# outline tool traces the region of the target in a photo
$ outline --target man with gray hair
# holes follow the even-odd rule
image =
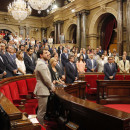
[[[86,65],[87,67],[87,72],[96,72],[97,67],[97,63],[95,59],[93,59],[93,54],[90,54],[90,59],[87,59]]]
[[[66,48],[65,47],[61,56],[61,61],[63,65],[64,68],[67,62],[68,64],[69,59],[68,61],[68,49]]]

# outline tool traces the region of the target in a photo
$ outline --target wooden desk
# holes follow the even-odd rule
[[[86,82],[84,81],[77,81],[72,84],[68,84],[67,87],[64,88],[65,91],[71,95],[72,95],[81,99],[84,99],[86,97],[85,92],[86,86]]]
[[[130,104],[130,80],[97,80],[97,103],[100,104],[104,104],[102,105],[109,104]]]

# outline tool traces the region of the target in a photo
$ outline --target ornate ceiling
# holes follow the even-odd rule
[[[8,10],[7,9],[7,5],[8,7],[9,3],[13,2],[15,0],[0,0],[0,11],[7,12]],[[41,12],[41,14],[38,14],[38,11],[37,11],[33,9],[32,10],[31,16],[42,17],[48,16],[47,15],[47,14],[46,10]],[[56,5],[57,3],[58,7],[60,7],[64,6],[64,2],[67,0],[56,0]]]

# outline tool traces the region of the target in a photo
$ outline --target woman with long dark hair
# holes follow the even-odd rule
[[[79,73],[84,73],[85,72],[85,68],[86,64],[84,60],[83,55],[80,55],[78,60],[76,64],[78,72]]]

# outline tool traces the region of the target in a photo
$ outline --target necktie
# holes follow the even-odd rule
[[[125,60],[124,62],[124,71],[125,69]]]

